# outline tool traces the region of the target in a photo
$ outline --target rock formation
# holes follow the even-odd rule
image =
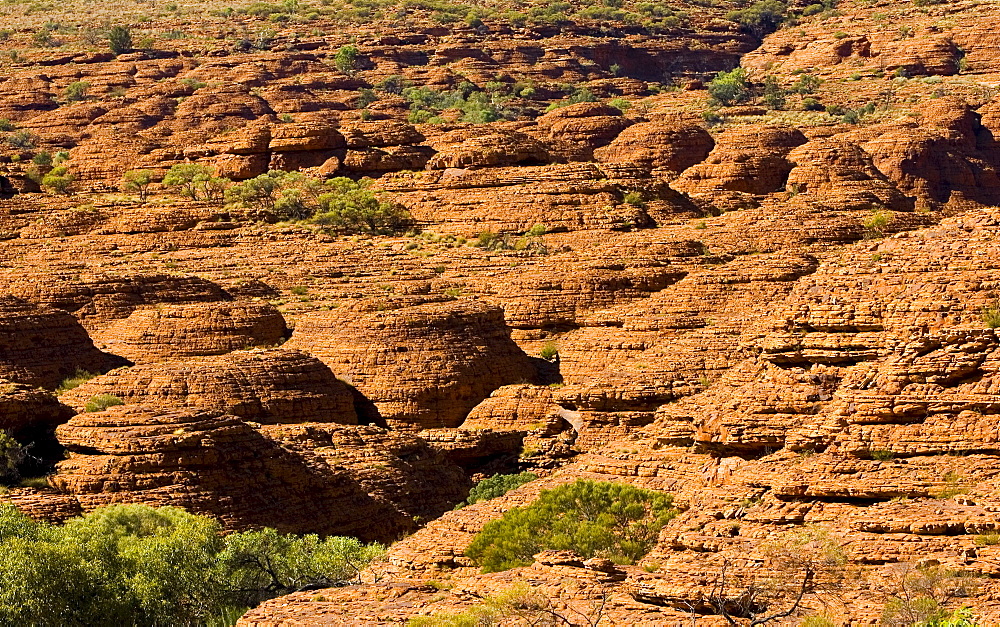
[[[534,370],[526,355],[511,340],[500,309],[477,301],[415,298],[360,302],[352,306],[307,315],[300,320],[286,346],[307,352],[321,360],[338,376],[353,386],[371,402],[381,418],[394,425],[403,424],[426,428],[459,426],[469,411],[493,390],[503,385],[534,378]]]
[[[116,396],[127,404],[166,408],[194,408],[224,412],[252,422],[270,423],[333,422],[343,424],[358,424],[350,389],[318,360],[296,351],[284,349],[234,351],[223,355],[147,364],[114,370],[103,376],[95,378],[63,395],[60,400],[80,411],[93,397],[105,394]]]

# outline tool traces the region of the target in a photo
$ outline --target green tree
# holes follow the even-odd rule
[[[756,37],[761,38],[775,31],[784,21],[787,8],[786,3],[779,0],[761,0],[746,8],[727,13],[727,18],[741,25],[742,29]]]
[[[84,81],[76,81],[69,84],[64,91],[64,99],[68,102],[77,102],[85,99],[91,83]]]
[[[33,521],[9,505],[0,505],[0,624],[51,626],[204,624],[238,606],[243,608],[309,584],[334,585],[355,579],[360,569],[383,554],[381,545],[365,545],[349,538],[284,535],[271,529],[224,535],[216,520],[188,513],[176,507],[151,508],[143,505],[118,505],[101,508],[58,527]]]
[[[320,585],[333,586],[356,578],[361,568],[384,554],[384,546],[377,544],[366,545],[354,538],[332,537],[321,539],[315,535],[296,536],[279,533],[273,529],[238,533],[227,536],[224,550],[219,554],[217,568],[226,589],[233,592],[229,600],[243,606],[253,606],[267,599],[290,593],[306,585]]]
[[[173,165],[163,180],[163,185],[179,188],[180,194],[194,200],[202,199],[211,200],[222,200],[229,183],[228,179],[213,176],[209,168],[198,164],[187,163]]]
[[[133,192],[137,192],[140,202],[144,202],[148,198],[149,188],[153,180],[153,173],[148,170],[130,170],[123,175],[121,187],[123,191]]]
[[[786,101],[787,92],[780,84],[775,76],[767,76],[764,81],[763,88],[763,101],[771,110],[780,110],[784,108]]]
[[[338,177],[326,182],[332,191],[319,196],[319,209],[310,221],[315,224],[349,232],[375,234],[397,232],[411,224],[410,215],[404,208],[393,202],[382,201],[370,190],[368,182],[356,182],[345,177]]]
[[[466,500],[459,507],[499,497],[511,490],[539,478],[536,474],[531,472],[522,472],[515,474],[498,474],[478,482],[470,491]]]
[[[65,194],[69,193],[69,188],[75,179],[73,175],[68,172],[68,168],[64,166],[60,166],[54,168],[42,177],[41,182],[42,186],[54,193],[59,194]]]
[[[736,68],[728,72],[719,72],[716,76],[708,85],[708,91],[714,103],[725,106],[729,106],[744,102],[751,96],[751,86],[747,78],[746,70],[742,68]]]
[[[118,55],[130,52],[132,48],[132,41],[131,32],[129,28],[125,26],[118,25],[111,28],[108,34],[108,39],[109,47],[113,54]]]
[[[334,65],[341,73],[350,74],[354,72],[359,49],[353,45],[345,45],[338,49],[334,57]]]
[[[0,430],[0,481],[5,482],[15,481],[20,478],[19,468],[26,455],[26,449],[21,444],[5,431]]]
[[[502,518],[487,523],[466,550],[466,555],[482,566],[484,572],[495,572],[532,564],[532,555],[544,550],[572,550],[587,558],[597,556],[608,558],[618,563],[634,563],[652,549],[660,530],[677,512],[672,506],[672,497],[666,494],[640,489],[620,483],[581,480],[550,490],[542,491],[540,498],[529,506],[509,509]]]

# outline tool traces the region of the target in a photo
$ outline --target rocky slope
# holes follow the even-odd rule
[[[708,599],[724,571],[735,586],[782,577],[769,548],[808,533],[832,538],[846,557],[847,578],[805,598],[793,619],[824,615],[835,624],[875,624],[915,571],[940,568],[943,608],[969,607],[982,625],[1000,622],[998,393],[1000,230],[1000,42],[988,26],[1000,19],[995,3],[842,0],[838,3],[790,2],[785,25],[766,36],[729,18],[737,2],[676,2],[665,12],[640,3],[568,4],[557,17],[538,8],[416,3],[402,11],[337,2],[217,7],[198,1],[156,9],[125,3],[113,20],[132,23],[133,51],[113,55],[97,31],[72,16],[6,5],[0,99],[0,428],[39,454],[24,474],[41,476],[0,495],[34,516],[59,521],[110,502],[173,504],[218,517],[229,530],[260,526],[393,542],[386,563],[371,567],[363,585],[296,593],[252,609],[244,625],[383,624],[468,609],[525,582],[547,608],[574,624],[725,624]],[[683,512],[663,529],[653,550],[635,566],[547,551],[528,567],[484,575],[463,552],[483,525],[548,488],[582,478],[618,481],[672,493]],[[173,165],[200,165],[224,187],[274,170],[358,180],[408,212],[412,222],[396,232],[372,235],[274,219],[209,193],[186,199],[165,177]],[[476,479],[528,469],[542,477],[499,498],[452,511]],[[705,87],[717,72],[740,66],[750,81],[742,103],[714,103]],[[123,188],[123,173],[148,170],[149,189]]]

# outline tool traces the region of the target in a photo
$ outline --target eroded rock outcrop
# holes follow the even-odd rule
[[[238,418],[215,410],[163,409],[129,404],[101,412],[80,414],[58,429],[57,436],[72,454],[60,464],[49,482],[59,491],[75,496],[84,511],[112,503],[144,503],[150,505],[173,505],[218,518],[229,530],[265,525],[287,532],[354,535],[365,539],[388,539],[403,528],[388,504],[371,498],[348,474],[302,452],[292,453],[265,437]]]
[[[181,305],[162,305],[155,308],[137,310],[127,318],[117,322],[102,330],[97,336],[106,350],[136,363],[167,360],[179,358],[222,354],[256,346],[273,346],[282,342],[287,332],[284,319],[272,305],[240,302]]]
[[[74,317],[64,311],[44,306],[38,306],[15,297],[7,296],[0,299],[0,376],[21,383],[53,389],[64,379],[73,375],[78,370],[101,372],[122,364],[123,360],[102,352],[96,348],[86,331]]]
[[[126,403],[158,407],[211,409],[259,423],[333,422],[343,424],[357,424],[352,392],[319,360],[294,350],[270,349],[264,350],[238,351],[222,355],[148,364],[114,370],[103,376],[95,378],[63,395],[62,401],[80,411],[93,396],[108,394],[118,397]]]
[[[535,374],[528,358],[510,339],[510,332],[498,307],[471,300],[431,300],[418,298],[360,302],[328,312],[312,312],[301,319],[286,346],[307,352],[323,361],[332,371],[352,385],[374,404],[382,418],[393,424],[406,424],[421,427],[453,427],[461,424],[467,413],[493,390],[503,385],[533,378]]]

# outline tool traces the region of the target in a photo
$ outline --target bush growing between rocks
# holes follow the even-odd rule
[[[124,26],[119,25],[111,28],[108,34],[108,42],[111,52],[116,56],[132,51],[132,43],[131,32],[129,28]]]
[[[353,45],[346,45],[338,49],[334,57],[334,65],[339,71],[345,74],[350,74],[354,72],[358,53],[358,48]]]
[[[0,481],[5,482],[17,481],[20,477],[19,468],[26,456],[26,448],[5,431],[0,430]]]
[[[779,0],[760,0],[749,7],[727,13],[727,19],[736,22],[747,32],[759,38],[763,37],[777,30],[784,20],[787,9],[786,3]]]
[[[531,564],[533,555],[543,550],[573,550],[585,558],[604,557],[617,563],[628,564],[636,562],[652,548],[662,527],[677,514],[670,495],[642,489],[619,483],[582,480],[550,490],[542,491],[539,499],[530,505],[511,509],[502,518],[489,522],[474,539],[465,553],[482,567],[484,573],[497,572]]]
[[[77,81],[69,84],[64,91],[64,99],[69,103],[82,101],[86,99],[87,92],[90,86],[90,83],[85,81]]]
[[[74,389],[98,375],[80,368],[77,368],[73,376],[64,379],[56,389],[56,394],[58,395],[70,390]]]
[[[334,585],[356,578],[359,570],[385,552],[379,544],[365,545],[352,538],[284,535],[272,529],[235,533],[223,538],[220,525],[211,518],[194,515],[175,507],[152,508],[141,505],[117,505],[101,508],[59,527],[32,521],[9,505],[0,505],[0,624],[67,625],[125,624],[129,625],[211,624],[226,614],[231,617],[267,599],[286,594],[308,585]]]
[[[120,398],[114,395],[108,394],[101,394],[93,397],[85,404],[84,409],[85,413],[102,412],[113,406],[123,405],[124,401]]]
[[[227,185],[230,183],[229,179],[215,177],[207,167],[197,164],[174,164],[163,179],[164,186],[179,188],[180,194],[193,200],[222,200]]]
[[[531,472],[523,472],[515,474],[498,474],[478,482],[470,491],[466,500],[459,504],[456,509],[482,501],[488,500],[502,496],[511,490],[535,480],[539,477]]]
[[[272,171],[226,189],[226,199],[229,204],[250,210],[252,218],[267,221],[301,221],[318,225],[330,230],[352,233],[383,234],[404,231],[412,222],[409,213],[397,203],[382,200],[371,190],[369,181],[354,181],[345,177],[337,177],[324,182],[296,172]]]
[[[41,178],[41,185],[49,191],[56,194],[65,194],[69,193],[69,189],[75,178],[72,174],[68,172],[68,168],[64,166],[60,166],[52,169]]]
[[[144,202],[148,197],[149,187],[153,179],[153,173],[148,170],[132,170],[124,173],[121,186],[122,191],[131,192],[137,192],[140,202]]]
[[[736,68],[728,72],[720,72],[708,84],[708,92],[714,104],[729,106],[745,102],[750,98],[752,93],[751,85],[748,80],[746,70],[742,68]]]

